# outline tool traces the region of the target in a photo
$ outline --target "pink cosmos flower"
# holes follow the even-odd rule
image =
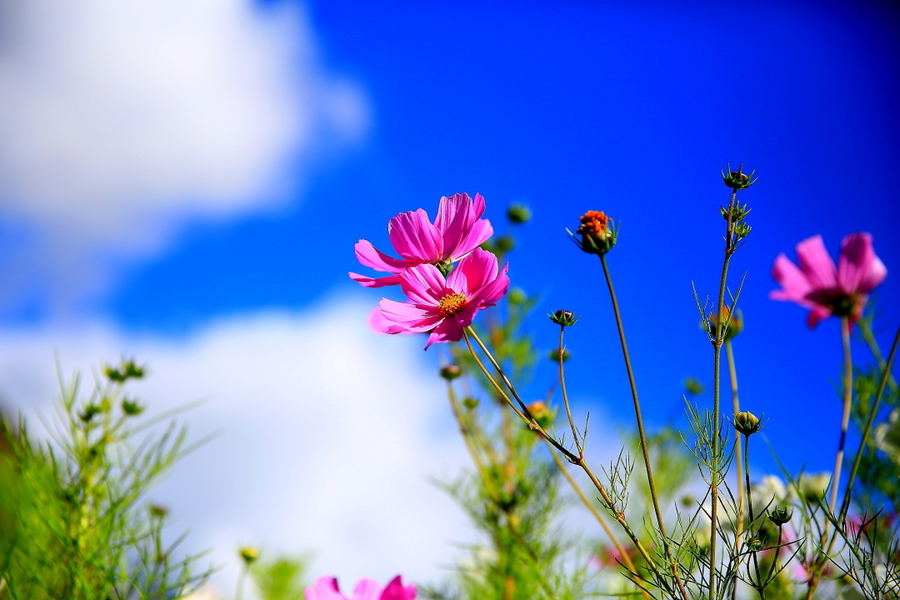
[[[872,245],[872,236],[867,233],[852,233],[843,239],[837,268],[825,249],[821,236],[810,237],[796,245],[799,268],[782,254],[777,257],[771,273],[782,289],[769,292],[772,299],[795,302],[811,310],[806,322],[812,328],[831,315],[849,317],[851,328],[860,317],[869,293],[883,281],[887,273],[886,267],[875,254]]]
[[[414,583],[403,587],[400,574],[383,587],[375,580],[364,578],[357,582],[352,597],[347,598],[340,592],[336,578],[329,576],[322,576],[317,579],[315,585],[305,589],[304,593],[306,600],[414,600],[416,596],[416,589]]]
[[[509,286],[508,264],[499,272],[497,257],[477,247],[458,263],[451,273],[445,278],[438,268],[429,264],[418,265],[407,269],[398,275],[402,290],[411,302],[398,302],[384,298],[370,318],[370,326],[379,332],[392,334],[430,332],[426,349],[433,343],[456,341],[461,339],[464,328],[470,325],[478,311],[493,305],[506,293]]]
[[[391,273],[388,277],[373,278],[350,272],[350,278],[366,287],[381,287],[400,284],[399,274],[411,267],[422,264],[447,264],[465,256],[489,238],[493,232],[490,222],[481,218],[485,208],[484,198],[478,193],[473,200],[466,194],[456,194],[450,197],[440,197],[436,221],[432,224],[424,209],[399,214],[390,220],[388,227],[389,238],[394,248],[401,258],[394,258],[379,251],[368,240],[360,240],[355,246],[356,256],[360,263],[379,271]]]

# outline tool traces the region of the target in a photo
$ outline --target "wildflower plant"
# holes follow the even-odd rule
[[[771,297],[796,302],[810,310],[810,326],[833,314],[841,319],[845,364],[842,392],[845,407],[834,471],[825,477],[785,472],[786,486],[771,478],[755,481],[751,469],[751,448],[767,420],[741,404],[735,350],[746,323],[739,305],[744,279],[734,282],[730,270],[733,257],[751,238],[750,206],[740,201],[757,182],[755,173],[729,167],[720,174],[731,194],[718,211],[725,222],[719,283],[710,302],[694,290],[703,333],[711,345],[712,404],[687,403],[690,433],[671,436],[647,431],[613,279],[616,245],[627,242],[608,214],[587,210],[571,237],[579,249],[599,260],[623,357],[634,412],[635,446],[606,468],[591,466],[586,457],[590,421],[573,413],[567,393],[565,330],[579,322],[576,314],[564,309],[548,315],[560,338],[551,355],[559,371],[551,392],[540,401],[526,400],[520,392],[539,352],[521,326],[534,301],[518,289],[513,295],[506,267],[498,268],[514,244],[511,234],[488,240],[483,197],[460,194],[440,199],[438,220],[431,229],[423,210],[396,216],[390,223],[391,240],[404,262],[391,262],[365,241],[356,246],[361,263],[392,274],[379,284],[351,273],[352,278],[371,288],[397,283],[407,300],[382,300],[369,322],[377,332],[427,334],[426,347],[450,342],[450,360],[442,369],[453,414],[473,461],[474,472],[448,487],[491,541],[452,587],[425,589],[431,598],[562,598],[601,594],[680,599],[780,598],[895,597],[898,566],[896,476],[900,443],[897,386],[890,374],[898,341],[884,357],[874,341],[865,302],[888,271],[875,254],[870,234],[847,235],[836,267],[818,237],[798,244],[799,268],[783,255],[776,259],[773,275],[781,286]],[[606,541],[596,561],[619,575],[626,586],[610,588],[604,573],[599,589],[582,571],[558,562],[567,543],[548,518],[564,504],[555,474],[561,474],[574,495],[593,514]],[[869,346],[878,366],[855,373],[848,338],[855,324]],[[677,498],[685,470],[697,472],[706,486],[699,497]],[[513,226],[527,221],[528,211],[516,206],[507,213]],[[850,423],[860,433],[857,451],[846,448]],[[582,471],[593,490],[583,491],[570,469]],[[634,495],[644,499],[637,514],[629,505]],[[730,384],[731,403],[722,398],[725,376]],[[431,239],[428,252],[410,239]],[[450,213],[460,216],[448,227]]]
[[[39,441],[21,418],[16,425],[0,421],[0,436],[8,445],[0,457],[0,598],[16,600],[166,599],[183,597],[205,581],[212,570],[195,568],[202,555],[191,555],[179,549],[186,535],[168,536],[169,510],[162,505],[150,503],[147,494],[152,485],[187,451],[186,430],[171,422],[160,433],[149,430],[173,413],[144,418],[145,405],[129,393],[130,384],[145,377],[145,369],[129,359],[117,365],[104,367],[101,380],[86,398],[81,396],[79,376],[63,386],[58,414],[49,441]]]

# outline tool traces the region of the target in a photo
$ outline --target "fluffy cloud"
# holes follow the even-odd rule
[[[215,577],[220,589],[231,590],[237,575],[236,546],[257,543],[267,552],[316,552],[315,573],[333,573],[348,582],[365,575],[385,580],[398,573],[422,581],[437,580],[456,554],[451,542],[472,541],[464,517],[447,496],[428,481],[430,477],[455,475],[466,461],[463,446],[453,426],[440,380],[424,368],[421,340],[374,336],[363,327],[369,306],[337,300],[307,314],[264,313],[218,321],[181,340],[126,335],[103,325],[67,331],[0,332],[0,396],[8,407],[20,408],[34,422],[35,412],[52,416],[54,398],[58,396],[54,347],[64,376],[79,368],[84,374],[82,386],[89,391],[99,364],[127,354],[149,364],[152,376],[132,388],[153,414],[199,399],[208,400],[179,418],[190,425],[191,440],[216,432],[219,436],[184,459],[151,497],[172,509],[177,529],[190,528],[189,545],[194,551],[214,546],[213,561],[229,567]]]
[[[96,264],[97,254],[140,257],[159,251],[183,222],[194,219],[220,219],[279,206],[298,191],[308,170],[324,155],[359,140],[367,125],[366,101],[357,84],[328,72],[322,63],[308,17],[296,2],[261,7],[248,0],[133,0],[126,2],[92,0],[58,3],[51,0],[0,1],[0,196],[0,218],[20,233],[13,246],[60,278],[75,270],[82,279],[85,263]]]

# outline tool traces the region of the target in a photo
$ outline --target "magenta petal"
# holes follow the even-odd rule
[[[856,233],[846,236],[842,242],[842,247],[839,260],[838,279],[842,291],[848,294],[867,294],[880,284],[886,276],[887,272],[885,266],[875,254],[873,248],[871,235],[867,233]]]
[[[493,233],[493,228],[488,220],[483,219],[475,222],[468,231],[468,235],[462,240],[453,252],[453,257],[463,257],[489,239]]]
[[[382,590],[382,586],[376,581],[372,579],[364,578],[358,581],[354,589],[353,600],[379,600]]]
[[[378,600],[415,600],[416,594],[416,590],[415,585],[411,583],[405,587],[402,584],[402,577],[399,575],[388,583]]]
[[[442,260],[441,256],[443,249],[442,239],[438,228],[430,222],[424,209],[399,214],[389,221],[389,237],[397,253],[407,259],[416,263],[436,263]]]
[[[431,333],[425,347],[426,351],[433,343],[441,343],[454,341],[458,341],[462,338],[463,330],[453,319],[443,319]]]
[[[810,312],[807,317],[807,324],[811,329],[816,327],[819,322],[826,319],[831,316],[832,312],[828,307],[816,304],[812,304],[810,307]]]
[[[370,322],[378,326],[384,326],[383,333],[401,333],[424,332],[429,330],[442,318],[439,314],[431,313],[410,303],[403,303],[383,298],[379,304],[380,318],[376,319],[370,315]]]
[[[366,240],[360,240],[355,246],[355,253],[358,261],[365,266],[367,266],[379,271],[397,273],[410,266],[409,261],[391,257],[377,250],[371,243]]]
[[[401,290],[415,303],[432,305],[436,306],[447,285],[444,277],[437,268],[429,264],[423,264],[406,270],[400,277]]]
[[[510,283],[507,273],[508,269],[508,263],[496,278],[478,291],[471,299],[473,303],[477,302],[480,308],[485,308],[489,306],[493,306],[498,301],[507,293]]]
[[[307,587],[304,591],[305,600],[347,600],[339,591],[337,580],[331,576],[321,576],[317,579],[314,587]]]
[[[453,272],[448,276],[447,285],[456,291],[473,293],[483,287],[489,282],[495,279],[497,275],[497,257],[489,252],[478,248],[459,262]]]
[[[450,197],[440,197],[438,212],[435,221],[435,225],[441,235],[443,242],[443,255],[445,259],[456,255],[455,251],[466,237],[471,226],[476,221],[471,200],[467,194],[456,194]]]
[[[821,236],[816,235],[801,242],[796,246],[796,250],[800,267],[806,276],[813,291],[837,288],[837,270],[823,243]]]
[[[365,287],[372,288],[377,288],[396,285],[400,284],[400,279],[398,275],[391,275],[379,278],[374,278],[365,276],[351,272],[347,272],[352,280],[359,283]]]
[[[805,298],[812,290],[806,275],[782,253],[776,259],[772,272],[773,277],[784,289],[770,292],[770,298],[778,300],[798,302],[806,306],[810,304]]]

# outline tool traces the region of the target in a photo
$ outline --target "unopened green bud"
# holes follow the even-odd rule
[[[260,551],[254,547],[247,546],[240,549],[239,553],[244,562],[248,566],[258,559],[260,555]]]
[[[440,370],[440,376],[447,381],[451,381],[459,377],[462,373],[462,369],[457,365],[453,364],[443,366]]]
[[[164,518],[168,514],[169,510],[165,506],[157,504],[153,504],[149,506],[149,511],[151,516],[157,518]]]
[[[764,548],[764,543],[760,538],[756,537],[750,537],[746,542],[749,549],[754,552],[758,552]]]
[[[526,223],[530,220],[532,215],[530,210],[526,205],[517,203],[509,206],[507,210],[507,219],[513,224],[522,224]]]
[[[565,327],[574,325],[577,320],[573,312],[564,310],[559,310],[554,313],[548,315],[552,322],[561,326]]]
[[[122,400],[121,406],[124,413],[128,416],[135,416],[140,414],[145,409],[135,400],[130,400],[126,398]]]
[[[528,298],[527,294],[520,288],[516,287],[511,289],[507,295],[507,301],[511,304],[521,305],[527,302]]]
[[[720,171],[725,185],[735,190],[743,190],[749,188],[757,179],[753,177],[756,171],[752,171],[749,175],[742,172],[743,165],[740,166],[737,171],[730,171],[730,165],[727,166],[727,171]]]
[[[771,510],[768,515],[770,520],[777,525],[783,525],[790,521],[794,511],[789,507],[779,507]]]
[[[551,351],[548,356],[551,361],[558,363],[560,359],[560,353],[558,348]],[[562,354],[562,358],[563,362],[567,361],[571,357],[571,353],[568,349],[564,349]]]
[[[462,403],[465,408],[470,411],[476,409],[479,405],[479,401],[472,397],[467,397],[463,399]]]
[[[752,413],[748,411],[744,411],[735,414],[734,417],[733,424],[737,431],[743,435],[748,436],[758,432],[761,428],[760,420]]]
[[[696,378],[690,376],[685,379],[684,386],[687,393],[693,396],[698,396],[704,393],[705,389],[701,381]]]

